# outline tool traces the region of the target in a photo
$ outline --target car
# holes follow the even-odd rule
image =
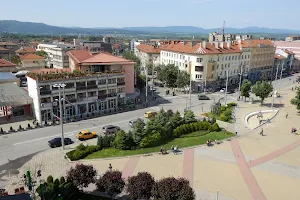
[[[205,95],[199,94],[198,96],[198,100],[210,100],[210,98],[209,97]]]
[[[92,132],[87,130],[83,130],[76,134],[76,137],[80,140],[84,140],[93,138],[98,135],[95,133],[97,132]]]
[[[112,125],[106,125],[108,126],[104,126],[103,129],[103,133],[106,134],[113,134],[117,133],[120,129],[120,127]]]
[[[21,83],[21,87],[26,87],[27,86],[27,82],[23,81]]]
[[[138,119],[134,119],[129,121],[129,126],[132,127],[133,127],[133,126],[137,121],[139,118]],[[145,124],[143,120],[141,118],[140,121],[141,119],[144,124]]]
[[[227,89],[224,88],[220,89],[220,92],[225,92],[225,90]]]
[[[157,113],[153,111],[147,111],[144,115],[145,118],[150,118],[154,117]]]
[[[52,148],[54,148],[62,146],[61,139],[60,137],[56,138],[55,138],[49,141],[48,140],[48,145]],[[64,138],[64,144],[67,145],[71,144],[74,142],[69,138]]]

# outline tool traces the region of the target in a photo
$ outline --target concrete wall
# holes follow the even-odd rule
[[[21,61],[22,63],[22,67],[25,68],[32,68],[30,67],[35,68],[44,68],[45,66],[45,61],[43,60],[23,60]]]
[[[133,94],[134,92],[134,76],[135,74],[134,69],[134,65],[123,65],[122,68],[125,72],[125,93],[128,94]]]
[[[29,96],[33,99],[34,109],[34,114],[36,119],[40,122],[42,121],[41,118],[41,105],[39,92],[39,88],[37,84],[37,81],[29,77],[26,77],[27,79],[28,92]]]

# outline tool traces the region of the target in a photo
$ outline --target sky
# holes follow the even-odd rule
[[[298,9],[300,6],[300,0],[288,0],[284,1],[280,0],[52,0],[48,1],[34,0],[29,0],[25,1],[19,0],[1,0],[0,5],[1,9],[0,16],[0,20],[12,20],[38,22],[57,26],[94,28],[95,27],[117,27],[150,26],[195,26],[205,28],[220,28],[225,20],[225,26],[229,27],[240,28],[252,26],[300,30],[300,25],[299,21],[300,15]]]

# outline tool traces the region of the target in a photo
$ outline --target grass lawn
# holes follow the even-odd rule
[[[120,150],[112,148],[104,149],[100,151],[96,152],[93,153],[87,156],[86,159],[105,158],[110,157],[117,157],[134,155],[151,153],[155,152],[159,152],[161,147],[165,148],[168,150],[170,149],[172,145],[178,145],[179,150],[180,149],[186,147],[194,146],[198,145],[203,144],[209,139],[213,141],[216,140],[222,140],[233,136],[233,134],[229,132],[225,131],[215,132],[211,132],[205,135],[203,135],[203,131],[198,131],[200,132],[195,132],[190,134],[184,135],[180,138],[176,138],[162,145],[154,147],[149,148],[145,148],[133,150]]]

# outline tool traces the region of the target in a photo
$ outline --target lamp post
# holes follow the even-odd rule
[[[240,74],[239,83],[238,96],[238,101],[240,99],[240,95],[241,85],[243,73],[243,66],[241,66],[241,70]]]
[[[273,91],[274,91],[274,89],[276,89],[276,85],[278,84],[276,84],[278,73],[278,68],[279,64],[277,62],[277,68],[275,77],[274,86],[274,87]],[[272,96],[272,101],[271,108],[273,108],[275,95],[275,92],[274,92],[273,93]]]
[[[225,94],[225,107],[227,104],[227,96],[228,82],[228,70],[226,70],[226,81]]]
[[[63,84],[59,83],[60,84],[54,84],[53,87],[55,87],[59,89],[59,97],[58,102],[59,100],[60,117],[61,132],[62,136],[61,138],[62,142],[61,140],[62,145],[62,149],[65,150],[64,145],[64,137],[63,122],[63,115],[62,104],[61,99],[62,101],[61,94],[61,88],[63,88],[67,85]]]

